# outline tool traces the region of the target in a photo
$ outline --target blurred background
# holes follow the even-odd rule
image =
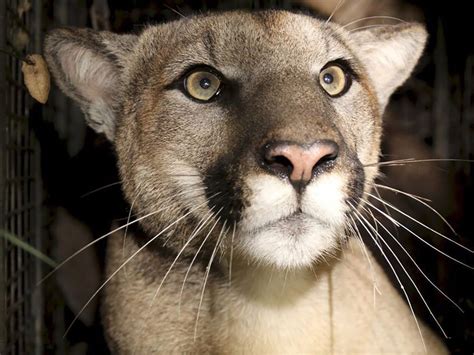
[[[394,95],[385,115],[383,161],[409,158],[474,160],[474,19],[468,1],[390,0],[272,0],[195,1],[19,0],[0,0],[0,236],[0,315],[0,354],[108,354],[103,337],[98,309],[100,297],[93,301],[64,338],[65,330],[86,301],[101,284],[105,243],[99,243],[63,267],[44,282],[37,284],[53,267],[18,244],[19,239],[59,263],[81,247],[107,232],[113,222],[122,223],[127,219],[129,206],[122,199],[113,150],[104,137],[96,134],[86,127],[80,110],[53,86],[47,106],[39,104],[27,94],[22,80],[20,58],[31,53],[41,53],[42,41],[48,29],[64,26],[78,26],[118,32],[140,32],[144,25],[176,19],[193,14],[219,10],[280,8],[303,12],[344,24],[356,31],[367,26],[392,25],[402,20],[425,22],[430,36],[428,46],[412,78]],[[430,279],[464,310],[463,314],[428,282],[397,243],[387,234],[383,235],[416,283],[448,337],[445,341],[452,353],[472,353],[474,349],[474,272],[460,263],[474,264],[471,252],[458,246],[392,208],[391,215],[426,241],[458,261],[447,258],[421,242],[404,228],[395,229],[383,215],[376,215],[392,232]],[[381,196],[404,213],[468,248],[473,249],[474,213],[473,164],[461,161],[428,161],[383,166],[379,183],[426,198],[454,227],[456,234],[431,210],[418,201],[385,188],[379,188]],[[418,316],[441,334],[418,294],[393,256],[388,257],[402,278]],[[389,267],[368,237],[363,237],[392,278]]]

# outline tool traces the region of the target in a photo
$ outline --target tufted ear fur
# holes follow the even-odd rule
[[[427,33],[425,29],[422,25],[414,23],[405,23],[397,25],[378,27],[374,27],[362,30],[357,30],[351,33],[351,37],[355,40],[356,44],[355,48],[364,65],[375,88],[379,103],[382,109],[384,109],[390,96],[409,76],[419,59],[423,51],[427,38]]]
[[[51,31],[46,37],[44,51],[46,60],[56,82],[63,92],[79,104],[86,117],[87,123],[97,132],[104,133],[109,140],[113,140],[114,136],[117,111],[120,105],[120,91],[123,81],[123,69],[126,65],[127,57],[132,51],[137,37],[133,35],[119,35],[108,32],[100,32],[89,29],[81,29],[65,28]]]

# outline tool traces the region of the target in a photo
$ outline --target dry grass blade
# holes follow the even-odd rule
[[[53,268],[57,266],[57,263],[52,259],[20,238],[19,237],[4,230],[0,230],[0,237],[2,237],[10,243],[22,249]]]

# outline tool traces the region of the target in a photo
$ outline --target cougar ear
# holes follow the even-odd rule
[[[86,117],[87,122],[96,132],[104,133],[109,140],[113,140],[114,136],[117,111],[120,105],[121,89],[123,81],[123,72],[128,56],[132,51],[137,37],[133,35],[119,35],[108,32],[100,32],[89,29],[81,29],[65,28],[54,30],[48,33],[45,40],[44,51],[46,60],[56,82],[63,92],[79,104]]]
[[[422,25],[415,23],[403,23],[398,25],[368,28],[363,30],[357,30],[351,33],[352,38],[356,41],[355,49],[363,63],[375,88],[378,99],[382,109],[384,109],[391,94],[408,78],[419,59],[425,46],[427,39],[427,33],[425,29]]]

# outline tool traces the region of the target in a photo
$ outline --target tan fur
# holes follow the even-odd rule
[[[114,335],[114,349],[119,349],[123,353],[146,353],[197,352],[271,354],[321,353],[348,354],[421,354],[425,353],[414,319],[407,306],[368,251],[369,262],[358,241],[352,240],[337,256],[315,266],[315,271],[309,270],[282,272],[263,267],[255,268],[244,264],[236,265],[231,284],[218,287],[211,280],[206,292],[200,316],[196,341],[194,339],[194,329],[203,270],[195,267],[182,296],[180,313],[178,307],[179,289],[183,280],[183,271],[179,265],[160,291],[160,297],[149,307],[157,286],[137,276],[143,273],[153,273],[152,269],[143,270],[143,260],[151,257],[145,253],[135,259],[127,269],[127,274],[135,277],[127,277],[123,271],[115,277],[106,291],[106,298],[115,300],[104,304],[105,324]],[[122,253],[122,234],[118,233],[111,240],[109,246],[109,273],[117,269],[124,260]],[[447,354],[443,345],[428,328],[422,326],[422,332],[429,354]],[[153,277],[160,281],[167,267],[160,268],[158,259]],[[223,258],[216,268],[227,269],[227,263]],[[374,277],[380,294],[374,290]]]
[[[126,244],[119,233],[110,238],[107,260],[107,283],[102,310],[109,345],[114,353],[141,354],[178,352],[259,353],[420,353],[424,351],[412,313],[373,259],[369,263],[348,231],[349,217],[357,214],[350,206],[363,206],[363,200],[378,172],[376,165],[380,153],[381,115],[391,93],[407,79],[423,49],[427,34],[421,25],[405,24],[350,33],[337,25],[302,15],[279,11],[253,13],[239,12],[203,15],[150,27],[137,37],[81,30],[55,30],[46,38],[45,55],[61,88],[81,105],[92,127],[107,134],[116,147],[125,196],[138,215],[155,214],[140,221],[140,228],[129,227]],[[292,187],[287,176],[271,172],[261,152],[269,142],[290,142],[304,147],[329,141],[338,147],[338,153],[327,165],[315,166],[310,183],[301,190]],[[196,63],[219,72],[224,83],[220,95],[206,103],[191,99],[184,89],[183,78]],[[352,85],[339,97],[329,97],[317,80],[322,68],[331,63],[343,66]],[[429,353],[445,353],[445,347],[422,325],[423,335]],[[381,294],[373,306],[373,278],[370,263]]]

